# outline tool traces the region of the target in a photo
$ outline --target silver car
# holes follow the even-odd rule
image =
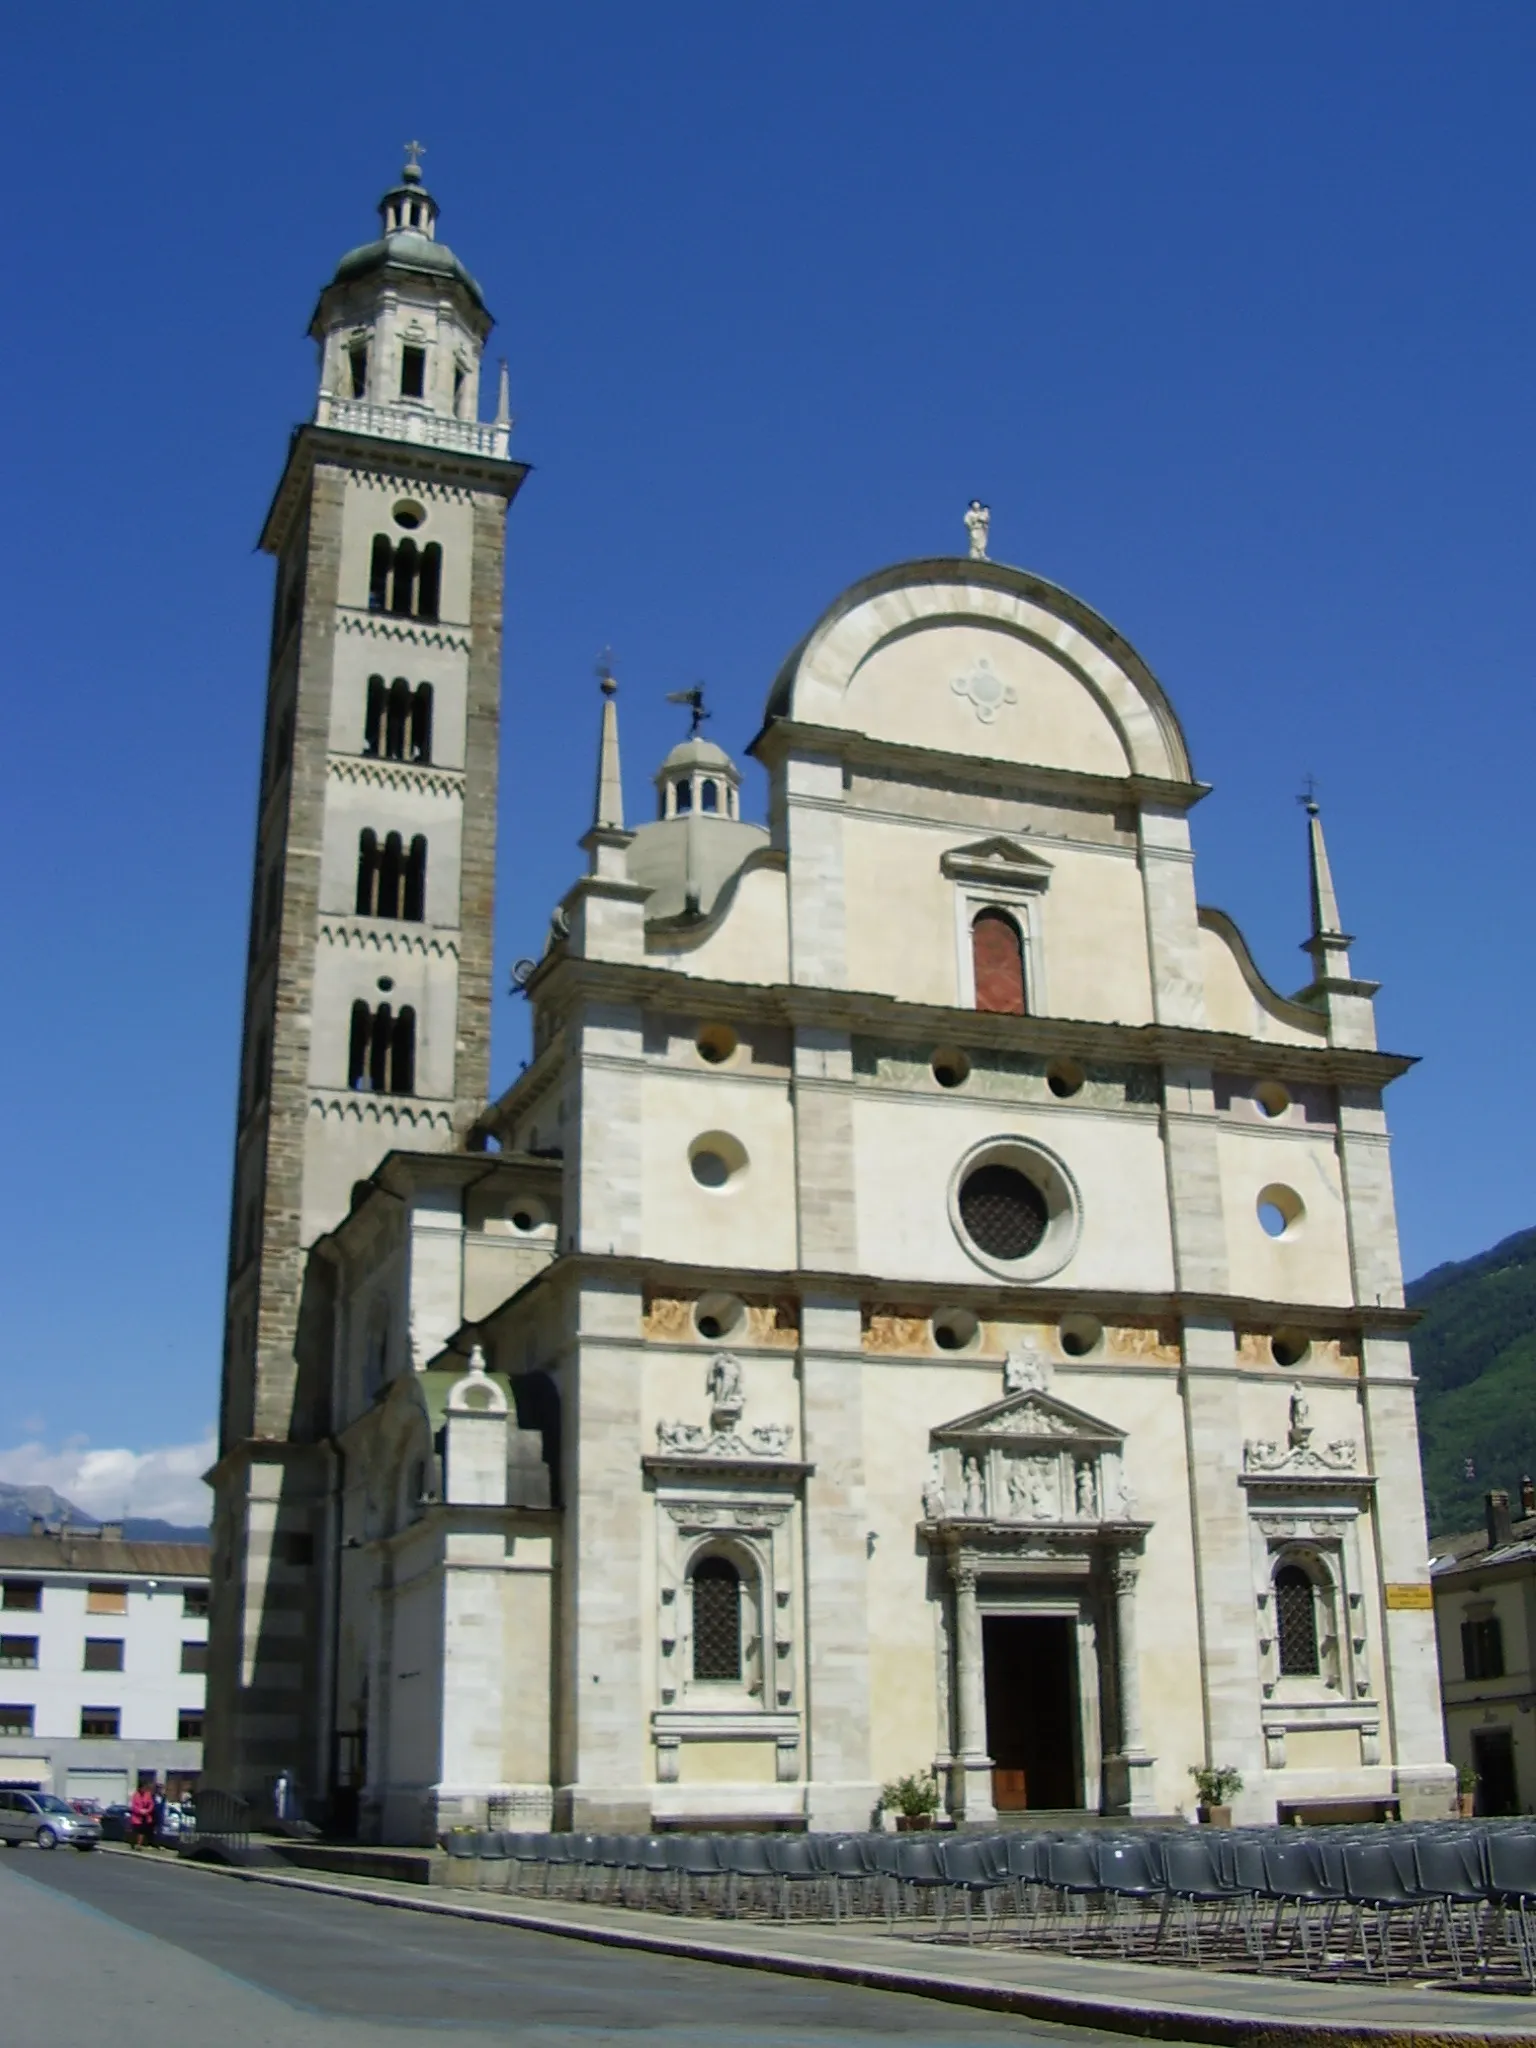
[[[0,1841],[15,1848],[28,1841],[50,1851],[63,1843],[82,1851],[94,1850],[103,1835],[98,1817],[76,1813],[57,1795],[40,1791],[0,1790]]]

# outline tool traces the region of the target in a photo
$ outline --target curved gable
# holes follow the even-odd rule
[[[1044,580],[990,561],[943,559],[903,564],[857,584],[834,604],[784,666],[770,696],[766,716],[855,732],[899,744],[1106,776],[1138,775],[1186,784],[1191,778],[1187,746],[1166,695],[1133,649],[1087,606]]]
[[[1210,1028],[1261,1040],[1313,1044],[1327,1040],[1327,1017],[1281,995],[1263,978],[1237,925],[1223,912],[1201,905],[1198,914],[1207,1016]]]

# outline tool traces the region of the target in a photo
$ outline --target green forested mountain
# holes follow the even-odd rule
[[[1406,1288],[1407,1301],[1424,1316],[1410,1339],[1418,1378],[1421,1442],[1431,1531],[1437,1535],[1477,1527],[1483,1518],[1482,1494],[1490,1487],[1505,1487],[1516,1500],[1522,1474],[1536,1474],[1536,1231],[1519,1232],[1469,1261],[1439,1266]]]

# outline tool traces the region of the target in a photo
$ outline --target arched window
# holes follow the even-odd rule
[[[356,881],[356,915],[365,916],[374,914],[379,861],[376,835],[370,828],[360,833]]]
[[[393,616],[412,617],[419,557],[415,542],[406,537],[395,550],[389,609]]]
[[[685,778],[675,782],[675,812],[680,815],[690,812],[692,808],[692,790],[691,781]]]
[[[366,1002],[359,1000],[353,1003],[351,1014],[348,1066],[348,1086],[356,1091],[368,1087],[368,1066],[371,1032],[371,1013]]]
[[[420,399],[424,396],[426,361],[426,351],[424,347],[407,344],[402,347],[401,358],[400,397]]]
[[[401,834],[392,831],[386,837],[379,858],[376,903],[376,914],[381,917],[394,918],[399,916],[404,864],[404,852]]]
[[[385,729],[385,758],[397,761],[405,759],[407,736],[411,707],[411,692],[409,683],[403,678],[396,678],[389,688]]]
[[[390,1038],[389,1092],[396,1095],[410,1095],[414,1093],[415,1029],[415,1013],[412,1007],[405,1005],[393,1021]],[[387,1013],[387,1006],[383,1006],[383,1013]]]
[[[383,612],[389,608],[389,590],[394,553],[393,545],[386,535],[375,535],[372,545],[368,607],[371,612]]]
[[[424,836],[416,835],[411,842],[405,866],[401,915],[407,921],[423,921],[425,912],[427,842]]]
[[[718,784],[712,779],[706,779],[701,782],[700,793],[700,810],[707,813],[717,813],[719,809],[719,797]]]
[[[429,683],[421,683],[415,691],[411,708],[410,758],[417,763],[430,763],[432,758],[433,689]]]
[[[430,542],[421,552],[416,615],[424,620],[435,622],[439,614],[442,551],[438,543]]]
[[[378,674],[368,678],[365,720],[364,754],[376,757],[380,754],[385,717],[386,689],[384,678]]]
[[[1017,923],[1006,911],[987,907],[978,914],[971,928],[976,1007],[978,1011],[1023,1015],[1026,1011],[1022,934]]]
[[[1320,1667],[1314,1582],[1308,1572],[1297,1564],[1281,1564],[1273,1578],[1279,1669],[1281,1676],[1318,1676]]]
[[[740,1572],[727,1558],[706,1555],[692,1572],[692,1677],[699,1681],[739,1681],[742,1676],[742,1585]]]

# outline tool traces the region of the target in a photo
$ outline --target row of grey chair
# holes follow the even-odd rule
[[[966,1940],[1012,1931],[1024,1943],[1267,1971],[1334,1972],[1353,1963],[1385,1978],[1404,1965],[1425,1974],[1536,1981],[1536,1825],[1449,1822],[1325,1828],[1102,1830],[947,1835],[456,1833],[444,1842],[464,1881],[484,1887],[716,1915],[879,1919],[946,1939],[959,1919]]]

